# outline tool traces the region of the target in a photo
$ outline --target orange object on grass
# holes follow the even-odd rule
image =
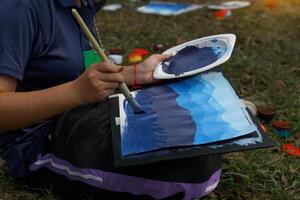
[[[293,155],[295,156],[299,156],[300,158],[300,149],[299,149],[295,146],[291,144],[282,144],[281,147],[282,151],[287,153],[289,156]]]
[[[272,9],[277,7],[277,0],[267,0],[266,3],[266,5],[267,7]]]
[[[261,123],[259,124],[260,128],[265,132],[263,133],[267,133],[268,130],[266,126]]]
[[[128,57],[130,63],[135,63],[143,61],[141,60],[143,59],[141,54],[133,53],[134,54],[129,54]]]

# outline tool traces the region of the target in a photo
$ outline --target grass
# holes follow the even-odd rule
[[[129,1],[112,0],[108,2],[121,2],[125,5],[122,10],[115,12],[100,12],[97,18],[103,41],[107,49],[117,47],[125,49],[127,54],[137,47],[142,47],[151,50],[152,45],[156,43],[162,43],[169,47],[187,41],[205,36],[222,33],[233,33],[237,35],[237,42],[231,59],[223,65],[225,72],[241,97],[253,102],[257,105],[274,107],[277,111],[276,120],[287,120],[293,124],[293,136],[284,141],[275,134],[273,129],[269,126],[268,135],[276,141],[276,146],[271,149],[265,149],[225,155],[223,161],[223,173],[221,181],[216,190],[204,199],[242,199],[265,200],[300,199],[300,159],[286,155],[280,151],[280,145],[284,143],[291,143],[300,147],[300,57],[300,40],[299,36],[300,30],[300,1],[293,0],[278,1],[279,6],[275,9],[266,9],[264,1],[251,1],[255,4],[248,8],[234,11],[232,16],[222,20],[216,20],[212,18],[210,11],[204,9],[178,16],[167,17],[139,14],[133,10],[141,3],[133,3]],[[15,185],[4,172],[0,170],[0,199],[57,199],[49,193],[40,194],[32,193],[25,189]],[[206,1],[189,0],[189,2],[201,3]]]

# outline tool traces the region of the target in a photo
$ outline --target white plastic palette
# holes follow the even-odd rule
[[[212,63],[197,69],[178,74],[172,74],[166,73],[163,69],[163,64],[162,62],[155,68],[153,76],[156,79],[170,79],[183,77],[192,75],[209,70],[222,64],[228,60],[231,56],[234,46],[236,40],[236,36],[233,34],[222,34],[220,35],[216,35],[205,37],[187,42],[172,48],[165,51],[164,54],[171,54],[176,55],[176,53],[188,46],[194,46],[200,49],[201,48],[207,47],[216,48],[220,48],[225,49],[225,52],[216,61]]]
[[[229,9],[229,10],[242,8],[247,7],[251,5],[251,3],[247,1],[228,1],[230,2],[226,2],[219,4],[214,4],[208,5],[208,8],[211,9],[216,10]]]

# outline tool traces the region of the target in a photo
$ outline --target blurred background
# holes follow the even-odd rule
[[[221,181],[216,190],[204,199],[262,199],[267,200],[300,199],[300,157],[296,155],[289,155],[281,149],[281,144],[291,144],[300,149],[300,0],[247,0],[251,3],[249,7],[233,10],[225,17],[216,17],[215,11],[206,8],[200,9],[176,16],[161,16],[136,12],[137,8],[147,3],[149,1],[127,0],[108,0],[104,1],[98,0],[98,4],[97,23],[104,47],[108,50],[114,48],[123,48],[124,65],[130,65],[127,56],[136,48],[145,48],[151,53],[159,53],[153,46],[162,44],[164,50],[187,41],[215,34],[234,33],[237,37],[237,42],[231,58],[222,66],[226,75],[241,98],[251,101],[258,107],[267,107],[277,111],[272,121],[284,121],[290,124],[290,136],[282,138],[277,133],[271,122],[265,124],[268,135],[277,143],[274,148],[250,151],[225,155],[223,159],[223,173]],[[26,188],[13,184],[2,165],[0,169],[0,199],[59,199],[47,191],[41,191],[37,193]],[[163,0],[163,2],[184,2],[200,4],[220,3],[224,1],[189,0]],[[115,11],[100,10],[104,2],[108,5],[114,3],[121,4],[122,8]]]

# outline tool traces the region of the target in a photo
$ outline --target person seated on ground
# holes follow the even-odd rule
[[[89,69],[85,69],[83,52],[92,49],[90,44],[72,16],[70,8],[77,8],[79,12],[95,35],[95,13],[92,1],[88,0],[77,1],[73,0],[1,0],[0,5],[0,121],[0,146],[3,158],[12,177],[19,183],[35,187],[47,188],[60,195],[67,198],[78,199],[88,197],[104,199],[126,199],[139,198],[143,199],[182,198],[189,199],[201,197],[209,193],[217,186],[221,174],[219,156],[206,156],[160,162],[141,166],[115,168],[113,162],[113,158],[109,112],[107,97],[115,92],[121,82],[131,86],[135,78],[140,84],[150,84],[154,82],[152,76],[154,67],[160,62],[169,58],[169,55],[153,55],[138,65],[136,77],[133,66],[124,67],[106,63],[94,64]]]

